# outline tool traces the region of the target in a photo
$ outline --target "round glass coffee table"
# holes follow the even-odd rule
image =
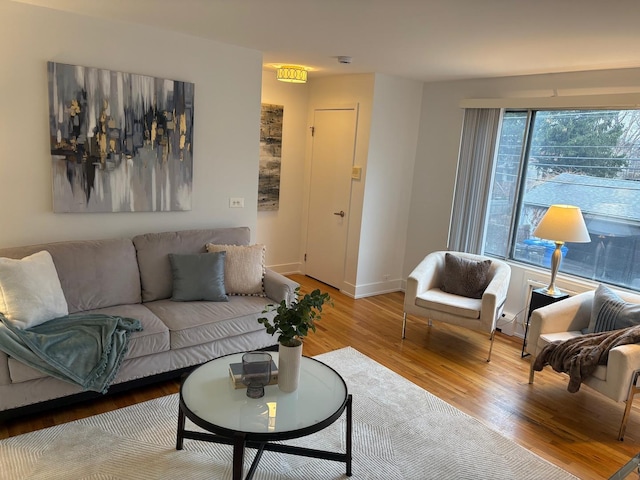
[[[242,480],[245,447],[258,450],[245,479],[250,479],[255,472],[263,452],[268,451],[318,458],[346,463],[346,475],[351,477],[352,455],[352,398],[342,377],[334,370],[320,361],[307,357],[302,357],[299,388],[293,393],[282,393],[276,385],[266,386],[264,397],[257,399],[247,398],[245,389],[235,389],[229,376],[229,364],[241,362],[243,353],[220,357],[197,367],[181,382],[176,449],[182,450],[184,438],[233,445],[233,480]],[[298,447],[271,442],[302,437],[322,430],[340,418],[346,409],[346,451],[342,453]],[[185,417],[203,429],[210,433],[185,430]],[[277,364],[278,352],[269,352]]]

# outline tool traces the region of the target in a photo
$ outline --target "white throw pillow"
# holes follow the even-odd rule
[[[0,311],[16,328],[25,329],[68,314],[68,307],[53,260],[49,252],[41,251],[21,259],[0,258]]]
[[[225,282],[225,290],[228,295],[259,296],[266,296],[264,289],[263,282],[265,271],[264,259],[265,255],[265,246],[261,244],[257,244],[248,246],[226,245],[210,244],[205,245],[209,253],[226,251],[224,276]]]

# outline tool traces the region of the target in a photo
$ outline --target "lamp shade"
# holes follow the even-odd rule
[[[294,83],[306,83],[307,79],[307,71],[304,67],[300,66],[290,65],[284,65],[276,69],[276,74],[277,80],[285,82]]]
[[[586,243],[591,241],[589,234],[579,207],[568,205],[551,205],[536,228],[533,234],[537,237],[557,242],[565,242]]]

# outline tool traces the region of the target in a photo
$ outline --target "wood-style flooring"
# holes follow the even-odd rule
[[[409,316],[406,339],[401,339],[403,292],[398,292],[354,300],[325,285],[298,274],[290,277],[301,283],[305,292],[317,287],[332,294],[335,307],[326,309],[315,333],[305,340],[304,354],[311,356],[347,346],[352,347],[403,376],[540,456],[583,479],[606,479],[640,450],[640,399],[633,409],[624,442],[619,442],[616,438],[624,407],[623,403],[615,403],[584,386],[576,395],[566,392],[567,378],[549,369],[536,374],[536,384],[528,385],[529,358],[521,358],[521,340],[501,334],[496,336],[491,362],[486,362],[489,343],[487,335],[435,322],[429,328],[425,319]],[[176,392],[180,386],[176,380],[33,416],[27,419],[19,419],[0,425],[0,439],[85,417]]]

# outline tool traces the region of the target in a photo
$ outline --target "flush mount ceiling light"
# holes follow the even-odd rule
[[[304,67],[300,66],[290,65],[283,65],[278,67],[276,72],[277,80],[285,82],[294,83],[307,83],[307,71]]]

